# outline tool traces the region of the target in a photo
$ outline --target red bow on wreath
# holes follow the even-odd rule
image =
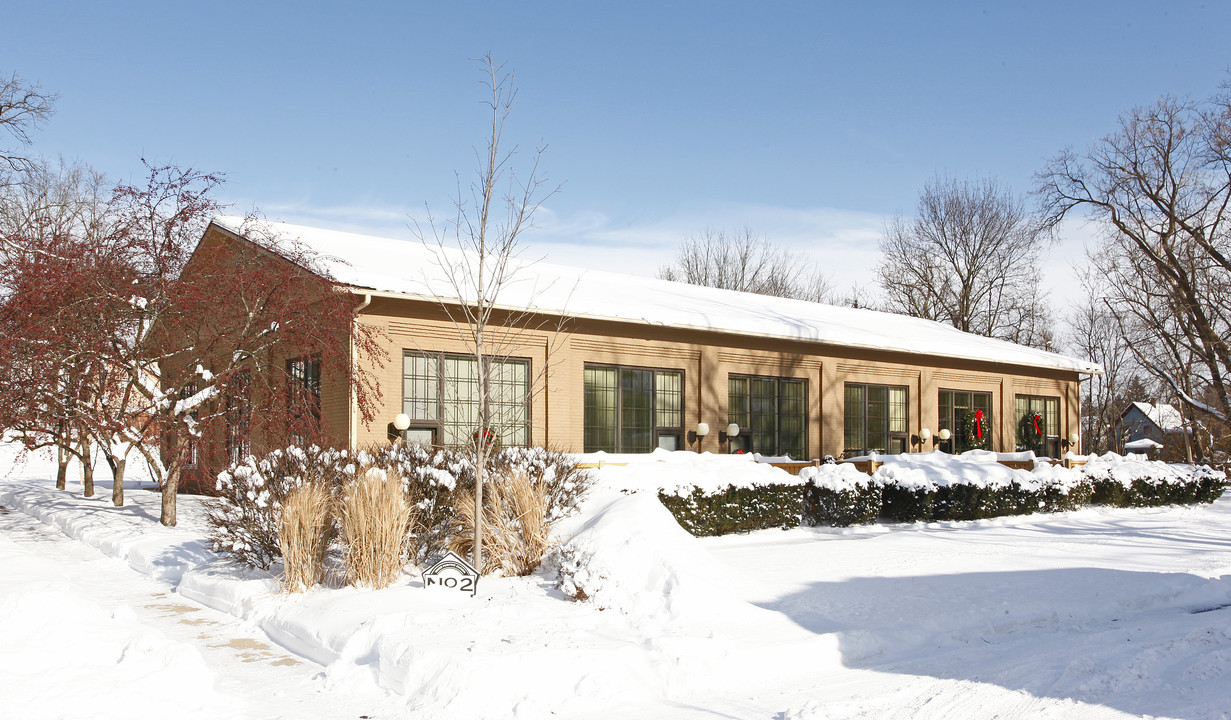
[[[1037,436],[1041,437],[1043,434],[1040,424],[1040,421],[1042,418],[1041,414],[1035,413],[1032,418],[1034,429]]]
[[[975,410],[975,417],[974,428],[975,430],[976,438],[980,440],[982,439],[982,427],[984,414],[982,410]]]

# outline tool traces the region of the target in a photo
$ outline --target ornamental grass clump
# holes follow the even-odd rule
[[[527,473],[518,472],[484,485],[482,518],[483,526],[483,567],[480,572],[487,575],[522,576],[531,574],[539,565],[549,546],[549,534],[553,519],[548,517],[549,503],[548,484],[531,478]],[[455,503],[459,527],[450,549],[464,557],[470,557],[473,552],[474,529],[480,520],[476,513],[474,494],[468,490],[458,494]]]
[[[473,487],[475,474],[471,458],[458,450],[398,444],[373,447],[360,452],[357,459],[360,464],[399,473],[404,485],[407,501],[415,510],[413,520],[408,530],[409,556],[412,563],[421,564],[444,553],[448,549],[457,529],[456,513],[453,506],[455,492],[460,487]]]
[[[333,498],[328,488],[320,483],[307,483],[296,488],[289,493],[282,506],[282,519],[279,536],[284,569],[282,587],[285,592],[300,592],[323,582],[326,571],[325,560],[334,530],[332,512]]]
[[[378,589],[387,587],[397,580],[405,564],[408,529],[412,523],[414,508],[408,503],[400,473],[369,467],[362,470],[344,486],[340,506],[341,537],[345,552],[347,581],[354,585]]]
[[[209,501],[207,519],[210,528],[208,533],[214,552],[249,567],[267,570],[282,557],[280,531],[283,521],[283,508],[290,494],[296,489],[306,485],[317,484],[333,489],[347,473],[349,459],[346,452],[316,447],[302,448],[292,446],[282,450],[276,450],[259,459],[249,456],[218,474],[216,487],[217,497]]]

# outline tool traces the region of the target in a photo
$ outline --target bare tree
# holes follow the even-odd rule
[[[559,190],[559,186],[551,187],[538,166],[546,146],[538,146],[526,172],[519,176],[511,165],[517,149],[502,149],[503,131],[516,100],[514,77],[488,55],[480,59],[489,96],[485,103],[490,110],[490,135],[483,150],[476,148],[477,171],[468,193],[463,193],[459,179],[452,219],[438,222],[428,213],[426,230],[416,222],[412,228],[420,240],[436,247],[438,263],[452,291],[452,297],[437,298],[475,362],[478,422],[471,444],[475,468],[475,525],[471,559],[476,569],[483,573],[483,490],[488,461],[495,451],[496,441],[509,419],[499,416],[504,405],[496,401],[507,367],[505,360],[513,356],[527,330],[542,329],[531,313],[502,308],[498,299],[527,265],[521,258],[520,234],[529,228],[539,206]],[[549,368],[541,367],[537,374],[544,377]]]
[[[1151,106],[1134,108],[1121,116],[1118,128],[1081,154],[1066,149],[1039,174],[1040,191],[1050,222],[1057,223],[1074,211],[1084,212],[1103,226],[1105,237],[1099,253],[1099,267],[1108,276],[1108,302],[1135,357],[1154,376],[1170,387],[1190,409],[1226,425],[1231,416],[1231,237],[1227,204],[1231,203],[1231,98],[1224,95],[1206,103],[1166,97]]]
[[[767,236],[756,236],[749,227],[735,232],[707,229],[697,235],[688,236],[680,242],[675,261],[659,268],[656,276],[661,279],[717,288],[820,302],[831,302],[834,296],[834,288],[827,276],[797,254],[771,242]]]
[[[27,84],[14,73],[5,78],[0,74],[0,128],[7,132],[20,146],[28,146],[30,142],[29,132],[43,124],[52,115],[55,96],[43,92],[37,84]],[[10,149],[0,146],[0,170],[20,171],[30,167],[31,161],[15,149]]]
[[[879,245],[883,256],[875,272],[884,293],[884,310],[943,322],[964,331],[1036,347],[1045,347],[1051,342],[1050,312],[1039,288],[1042,259],[1050,238],[1042,226],[1031,217],[1021,201],[995,180],[965,181],[936,177],[921,190],[916,218],[898,216],[887,225]]]
[[[1068,334],[1066,346],[1069,351],[1098,363],[1103,369],[1103,373],[1093,375],[1083,383],[1081,402],[1082,414],[1081,424],[1085,452],[1092,453],[1123,450],[1114,430],[1120,414],[1130,401],[1145,399],[1139,390],[1138,365],[1119,326],[1119,322],[1107,301],[1108,291],[1103,273],[1088,267],[1080,279],[1084,294],[1072,306],[1067,316]]]

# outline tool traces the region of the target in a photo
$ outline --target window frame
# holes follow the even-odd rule
[[[1028,450],[1034,451],[1036,456],[1057,458],[1061,457],[1061,408],[1059,396],[1014,394],[1014,434],[1016,451],[1021,452]],[[1042,415],[1045,425],[1042,437],[1036,445],[1031,445],[1025,441],[1022,429],[1025,418],[1037,412]],[[1025,412],[1022,411],[1022,401],[1026,403]],[[1036,405],[1041,406],[1041,410],[1037,409]]]
[[[459,362],[472,363],[476,374],[463,380],[468,384],[477,384],[477,359],[472,353],[431,352],[403,349],[401,374],[402,388],[401,411],[410,417],[410,427],[397,434],[405,439],[409,434],[430,432],[431,445],[443,447],[462,447],[473,441],[481,419],[470,422],[449,419],[462,415],[458,411],[462,404],[470,405],[472,401],[461,399],[457,392],[459,376],[448,373]],[[531,358],[483,356],[483,362],[522,367],[521,402],[488,399],[492,415],[488,421],[500,434],[500,444],[507,446],[530,446],[532,439],[533,387]],[[433,398],[411,397],[412,385],[407,380],[412,377],[429,381],[419,387],[432,387]],[[407,358],[426,361],[432,374],[411,376],[407,372]],[[422,417],[411,404],[426,409],[431,407],[430,417]],[[491,384],[493,395],[496,388],[505,385],[499,377],[493,377]],[[511,423],[505,416],[509,411],[519,416]],[[521,410],[509,410],[519,404]],[[450,430],[454,430],[451,442]],[[466,427],[465,433],[458,429]]]
[[[198,468],[200,461],[200,444],[197,436],[191,432],[197,428],[199,420],[199,412],[193,408],[186,416],[192,421],[189,425],[189,431],[187,435],[187,448],[185,456],[184,468],[193,470]],[[196,381],[190,381],[180,388],[179,396],[181,401],[186,400],[197,394],[198,388]]]
[[[230,465],[236,465],[252,454],[251,437],[252,404],[251,399],[251,376],[248,370],[240,370],[226,383],[225,394],[225,448]]]
[[[321,396],[322,384],[322,362],[319,353],[288,358],[286,362],[286,375],[287,379],[286,400],[289,418],[288,431],[288,442],[292,445],[303,446],[312,440],[312,434],[319,430],[322,414]]]
[[[728,453],[751,452],[774,456],[789,455],[796,460],[806,459],[808,452],[809,404],[809,379],[786,376],[770,376],[739,373],[728,373],[728,423],[739,424],[740,434],[728,442]],[[758,416],[763,418],[772,414],[764,412],[757,413],[754,408],[757,396],[754,383],[774,382],[773,404],[773,449],[768,451],[759,448],[758,437],[764,438],[767,433],[759,429]],[[798,400],[800,406],[799,421],[799,444],[797,448],[785,448],[783,437],[784,406],[787,400]],[[732,385],[741,381],[746,382],[747,393],[741,403],[742,409],[737,410]],[[802,397],[791,399],[784,394],[784,384],[797,385],[802,388]],[[798,449],[798,457],[788,451]]]
[[[684,419],[686,403],[686,371],[680,368],[653,367],[606,363],[583,363],[583,452],[605,451],[613,453],[646,454],[662,447],[663,439],[672,438],[676,450],[684,448]],[[637,373],[649,373],[651,378],[650,405],[644,409],[651,421],[645,428],[650,434],[649,450],[628,449],[626,420],[629,409],[625,407],[624,372]],[[610,371],[615,373],[614,395],[610,413],[615,425],[609,429],[592,422],[595,413],[601,409],[591,406],[593,392],[588,384],[588,374],[592,371]],[[609,445],[594,441],[593,434],[599,429],[610,432],[613,442]],[[677,377],[678,390],[660,389],[660,377]],[[659,398],[678,397],[675,409],[662,408]],[[677,415],[678,425],[662,424],[665,412]]]
[[[885,454],[901,454],[909,451],[910,403],[910,386],[852,382],[843,383],[843,457],[859,457],[868,455],[873,452]],[[885,424],[885,446],[883,450],[872,447],[869,441],[869,410],[871,389],[883,389],[885,393],[885,406],[883,415]],[[850,396],[852,387],[861,389],[860,414],[857,419],[860,425],[859,433],[862,437],[859,447],[852,447],[849,441],[852,434],[852,410]],[[893,400],[892,395],[895,390],[903,391],[903,399],[901,403],[902,417],[901,430],[894,430],[894,409],[897,404]]]
[[[939,388],[937,395],[938,423],[937,431],[947,428],[951,434],[950,440],[940,442],[938,446],[941,451],[952,454],[957,454],[973,448],[964,447],[964,441],[959,442],[961,437],[958,426],[960,422],[955,413],[959,408],[956,399],[951,399],[949,406],[949,417],[945,417],[943,411],[945,404],[942,399],[944,394],[948,392],[952,396],[963,394],[970,396],[969,404],[965,409],[969,411],[984,410],[987,429],[987,450],[995,450],[994,393],[990,391],[979,391],[950,388]],[[987,398],[986,407],[979,407],[975,400],[976,396]]]

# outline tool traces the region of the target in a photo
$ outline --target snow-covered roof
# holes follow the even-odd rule
[[[1161,404],[1154,405],[1142,402],[1135,402],[1131,404],[1163,430],[1178,430],[1183,428],[1184,424],[1183,418],[1178,409],[1169,404]]]
[[[1135,452],[1140,452],[1152,449],[1162,449],[1164,445],[1148,438],[1142,438],[1137,440],[1126,442],[1124,446],[1126,451]]]
[[[967,333],[936,322],[896,314],[716,289],[640,276],[515,260],[512,282],[500,291],[499,305],[547,313],[828,344],[842,347],[873,349],[1092,373],[1103,372],[1096,363]],[[270,222],[263,230],[283,239],[298,241],[321,255],[322,262],[337,281],[353,287],[435,300],[459,299],[444,270],[445,262],[456,266],[470,256],[453,248],[442,254],[438,248],[413,240],[388,239],[332,230]],[[244,217],[215,217],[214,223],[233,232],[243,233]]]

